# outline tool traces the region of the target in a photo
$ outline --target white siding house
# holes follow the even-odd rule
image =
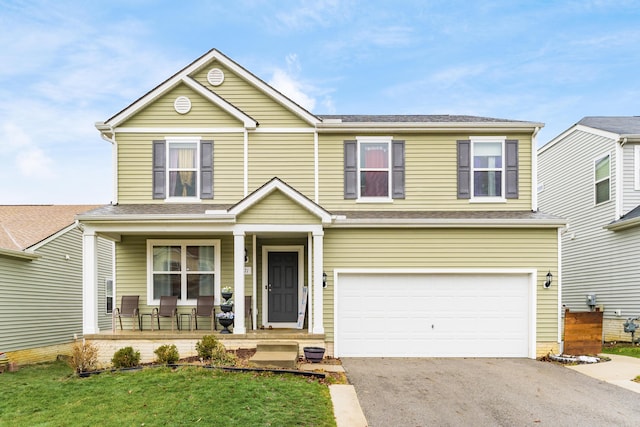
[[[543,212],[563,216],[569,224],[562,232],[562,301],[571,311],[589,311],[598,308],[604,312],[604,340],[630,340],[630,334],[624,332],[622,325],[627,318],[640,316],[640,264],[637,259],[640,248],[640,152],[640,117],[586,117],[538,150],[539,207]]]

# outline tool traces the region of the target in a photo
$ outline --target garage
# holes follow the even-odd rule
[[[336,321],[335,352],[338,357],[535,357],[533,347],[533,300],[531,273],[341,273],[336,276],[336,294],[335,305]]]

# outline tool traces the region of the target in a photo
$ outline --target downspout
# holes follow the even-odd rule
[[[112,204],[118,204],[118,179],[117,156],[117,142],[115,136],[115,131],[111,126],[102,122],[100,123],[96,123],[96,128],[100,131],[100,135],[102,139],[112,144],[112,168],[114,176],[113,187],[113,200]],[[111,136],[107,136],[108,133]]]
[[[542,127],[536,126],[532,135],[532,153],[531,151],[532,159],[532,184],[531,209],[534,213],[538,211],[538,183],[537,164],[538,166],[537,157],[537,136]]]
[[[624,150],[623,148],[626,143],[628,139],[625,137],[619,139],[618,144],[616,144],[616,187],[615,220],[619,220],[622,216],[624,199],[623,188],[623,180]]]

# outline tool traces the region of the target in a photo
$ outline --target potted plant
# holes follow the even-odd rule
[[[325,349],[321,347],[304,347],[303,349],[305,357],[306,360],[312,363],[319,363],[323,358],[325,351]]]
[[[232,296],[232,288],[228,286],[226,286],[222,288],[221,291],[222,298],[226,299],[224,300],[231,298]]]
[[[233,308],[233,303],[234,303],[232,298],[228,298],[230,299],[227,299],[221,303],[220,307],[223,312],[231,312]]]
[[[223,334],[229,334],[232,332],[227,328],[234,323],[234,314],[231,310],[227,312],[223,312],[216,315],[220,324],[224,329],[220,332]]]

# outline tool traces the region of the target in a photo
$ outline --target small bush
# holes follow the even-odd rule
[[[117,350],[114,354],[112,361],[115,368],[125,368],[138,366],[140,361],[140,352],[135,350],[130,346]]]
[[[179,353],[175,345],[163,345],[159,347],[154,351],[157,357],[157,363],[166,364],[173,364],[179,360]]]
[[[236,362],[236,358],[234,354],[227,353],[227,352],[223,344],[213,335],[205,335],[202,339],[196,343],[196,350],[200,358],[209,361],[213,366],[229,365],[233,366]]]
[[[76,341],[72,347],[72,353],[67,362],[71,368],[73,368],[76,373],[86,372],[96,370],[97,362],[98,350],[96,346],[89,342],[87,342],[83,339],[82,341]]]

